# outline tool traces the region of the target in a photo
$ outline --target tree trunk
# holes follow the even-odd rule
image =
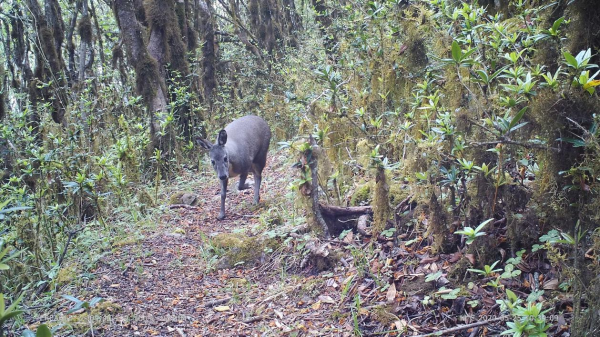
[[[101,65],[103,67],[105,63],[105,56],[103,51],[104,49],[103,45],[102,32],[98,21],[98,17],[96,13],[95,5],[93,0],[90,0],[91,10],[91,14],[94,20],[94,25],[96,29],[96,35],[98,42],[98,48],[101,52],[99,53],[100,57]]]
[[[329,59],[334,62],[337,58],[337,40],[332,32],[330,32],[330,28],[333,22],[327,7],[324,0],[312,0],[313,7],[316,13],[316,20],[318,23],[319,29],[323,38],[324,42],[325,52]]]
[[[91,24],[88,7],[88,0],[83,0],[82,9],[82,17],[79,23],[78,29],[81,40],[79,58],[79,73],[78,80],[81,84],[85,79],[85,71],[86,59],[88,44],[91,43]]]
[[[34,20],[37,36],[37,42],[34,49],[35,53],[36,65],[34,73],[34,79],[29,84],[29,93],[32,104],[36,107],[38,102],[43,101],[51,102],[51,112],[53,120],[57,123],[66,125],[66,121],[64,117],[68,101],[68,97],[65,90],[67,86],[65,69],[61,51],[64,32],[64,24],[57,0],[45,0],[45,14],[44,16],[37,0],[27,0],[27,4]],[[35,129],[39,124],[39,116],[34,116],[32,121]]]
[[[132,0],[115,0],[114,5],[115,15],[120,28],[130,65],[135,68],[136,76],[136,90],[143,98],[150,116],[150,130],[152,146],[157,147],[160,143],[157,132],[160,128],[156,124],[154,116],[157,111],[164,111],[166,107],[167,101],[164,79],[159,70],[159,64],[156,58],[151,55],[144,42],[143,33],[144,28],[136,18],[136,9]],[[158,38],[155,33],[154,39]]]
[[[75,45],[73,41],[73,34],[75,30],[76,25],[79,12],[81,8],[83,0],[80,0],[76,2],[75,10],[73,12],[67,32],[67,43],[68,65],[68,70],[67,75],[70,82],[73,82],[74,80],[76,70],[75,59]]]
[[[209,105],[209,109],[212,110],[213,100],[213,93],[217,86],[216,75],[216,65],[217,61],[216,48],[214,29],[214,17],[212,11],[212,5],[210,0],[197,0],[199,19],[198,23],[203,42],[202,47],[202,70],[203,100]]]

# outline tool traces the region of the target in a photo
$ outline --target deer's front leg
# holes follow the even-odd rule
[[[224,179],[222,180],[221,181],[221,202],[220,211],[219,215],[217,219],[222,221],[225,217],[225,202],[226,198],[227,190],[228,179]]]

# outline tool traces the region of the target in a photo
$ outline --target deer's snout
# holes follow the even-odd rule
[[[226,180],[227,179],[227,175],[221,175],[219,176],[220,180]]]

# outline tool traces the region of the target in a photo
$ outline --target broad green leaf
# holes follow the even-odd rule
[[[493,218],[491,218],[481,223],[475,230],[475,232],[479,232],[482,229],[489,223],[495,219]]]
[[[458,63],[461,61],[462,57],[462,52],[460,47],[457,41],[455,39],[452,44],[452,57],[455,62]]]
[[[508,131],[512,132],[528,124],[528,122],[525,122],[521,123],[515,126]]]
[[[574,56],[568,52],[564,52],[563,54],[566,60],[568,65],[572,67],[577,69],[578,63]]]
[[[62,297],[73,302],[77,304],[83,303],[84,302],[80,300],[75,297],[74,297],[70,295],[62,295]]]
[[[52,335],[51,331],[48,327],[47,325],[43,324],[37,328],[36,335],[34,336],[39,337],[52,337]]]
[[[24,293],[22,293],[6,310],[6,312],[10,312],[14,310],[16,307],[21,301],[24,295]],[[1,323],[0,325],[1,327]]]
[[[0,317],[0,327],[2,327],[4,323],[5,322],[10,319],[19,315],[23,313],[25,311],[18,310],[14,310],[16,311],[12,311]]]
[[[25,206],[21,206],[19,207],[13,207],[5,209],[0,210],[0,213],[8,213],[23,210],[28,210],[33,209],[33,207]]]
[[[509,125],[509,130],[513,128],[523,117],[527,109],[527,107],[525,107],[522,109],[514,116]]]

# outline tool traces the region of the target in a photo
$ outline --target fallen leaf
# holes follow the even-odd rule
[[[435,256],[431,257],[423,258],[420,263],[422,264],[426,264],[438,261],[439,260],[439,256]]]
[[[120,286],[120,284],[116,283],[118,284],[112,284],[108,287],[115,288],[119,288]]]
[[[394,281],[387,290],[386,299],[388,303],[392,303],[394,300],[396,296],[397,292],[396,287]]]
[[[447,260],[451,263],[457,262],[462,256],[462,254],[461,252],[457,252],[453,254],[452,253],[449,260]]]
[[[405,327],[406,328],[408,324],[407,324],[406,320],[397,320],[399,321],[395,321],[394,324],[395,325],[397,330],[401,331],[405,331]]]
[[[331,278],[327,280],[326,284],[328,287],[337,288],[339,286],[336,281],[332,278]]]
[[[344,238],[343,241],[345,243],[352,243],[354,239],[353,232],[350,231]]]
[[[335,301],[331,298],[333,297],[327,296],[322,295],[317,298],[321,301],[321,302],[331,304],[335,304]]]
[[[558,289],[558,279],[555,278],[547,281],[543,283],[543,289],[548,290],[554,290]]]
[[[467,259],[471,264],[472,265],[476,264],[475,263],[475,258],[473,254],[465,254],[465,258],[467,258]]]
[[[220,312],[229,311],[230,309],[230,307],[228,306],[218,306],[214,307],[214,310]]]
[[[321,301],[318,301],[311,306],[313,310],[319,310],[321,305]]]

